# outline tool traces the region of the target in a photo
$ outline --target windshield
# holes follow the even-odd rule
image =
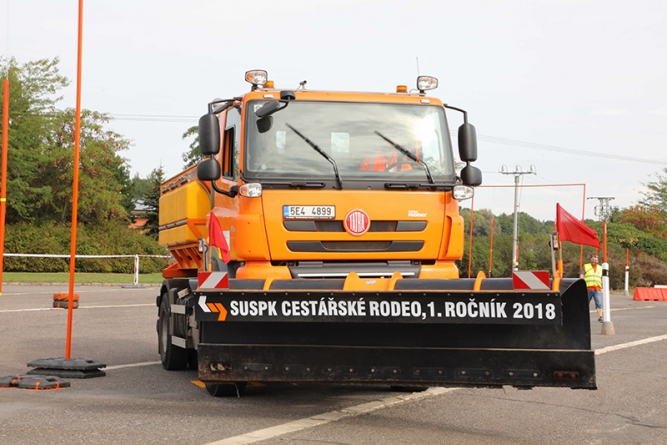
[[[325,102],[291,101],[287,107],[270,116],[270,126],[259,124],[256,112],[266,101],[251,101],[247,107],[246,148],[244,172],[246,177],[295,179],[314,178],[322,180],[336,180],[334,163],[342,180],[387,180],[428,182],[427,169],[434,181],[454,180],[454,167],[443,107],[439,106]],[[427,168],[414,160],[414,156],[423,162]],[[411,152],[412,156],[406,156],[405,151]]]

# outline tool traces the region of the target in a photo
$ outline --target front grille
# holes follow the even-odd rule
[[[326,232],[330,233],[345,232],[343,221],[301,221],[287,220],[282,222],[287,231],[315,232]],[[368,232],[416,232],[423,231],[427,225],[426,221],[371,221]]]
[[[415,252],[421,250],[424,245],[424,241],[414,241],[410,240],[408,241],[287,241],[287,248],[293,252]]]

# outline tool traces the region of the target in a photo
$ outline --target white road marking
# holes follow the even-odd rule
[[[113,308],[136,307],[155,306],[155,303],[146,303],[144,304],[139,304],[117,305],[93,306],[80,306],[76,309],[94,309]],[[30,308],[28,309],[0,310],[0,313],[23,312],[39,311],[64,310],[61,308]]]
[[[206,444],[207,445],[239,445],[248,444],[273,438],[282,435],[321,425],[347,417],[360,415],[391,406],[397,405],[409,401],[422,399],[453,391],[460,388],[429,388],[428,390],[407,395],[390,397],[339,410],[321,414],[268,428]]]
[[[76,286],[75,293],[83,294],[86,293],[117,292],[122,289],[119,284],[118,287],[110,287],[106,289],[98,289],[97,286],[85,286],[85,288],[91,288],[89,289],[81,289],[78,285],[74,285]],[[52,294],[59,292],[65,292],[65,290],[56,291],[50,290],[52,291],[34,292],[3,292],[2,297],[29,295]],[[144,290],[151,290],[155,291],[156,287],[148,287],[143,289]],[[67,283],[64,283],[63,286],[52,286],[57,288],[62,287],[67,287]],[[141,288],[134,288],[131,290],[142,290]],[[7,286],[7,283],[3,283],[3,286]]]
[[[417,400],[454,391],[461,388],[442,388],[436,387],[420,393],[415,393],[405,396],[391,397],[355,406],[338,411],[334,411],[256,431],[210,443],[205,445],[243,445],[265,440],[286,434],[325,424],[346,417],[355,416],[402,403],[412,400]],[[595,351],[595,355],[600,355],[605,353],[650,343],[667,339],[667,334],[599,349]]]
[[[600,355],[605,353],[619,350],[627,348],[646,344],[658,341],[667,340],[667,334],[659,336],[647,338],[641,340],[615,345],[610,346],[596,350],[595,351],[595,355]]]
[[[140,367],[154,365],[161,364],[161,362],[159,361],[154,361],[152,362],[143,362],[131,364],[119,365],[109,366],[105,368],[102,369],[104,370],[112,370],[128,368]]]
[[[639,307],[635,307],[621,308],[611,309],[610,313],[611,312],[622,311],[632,310],[645,309],[653,308],[655,306],[637,306]],[[598,311],[594,310],[590,310],[589,313],[595,313]]]

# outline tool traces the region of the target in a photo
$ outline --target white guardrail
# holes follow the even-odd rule
[[[139,285],[139,257],[156,258],[172,258],[168,255],[140,255],[137,254],[133,255],[76,255],[76,258],[134,258],[134,285]],[[68,254],[26,254],[8,253],[4,253],[3,257],[30,257],[53,258],[69,258],[72,256]]]

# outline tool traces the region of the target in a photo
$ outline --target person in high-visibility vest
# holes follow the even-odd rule
[[[397,153],[393,153],[389,155],[383,152],[379,152],[371,156],[367,156],[363,161],[359,169],[363,171],[392,171],[392,172],[408,170],[412,170],[412,166],[407,162],[412,162],[405,156],[399,163],[399,157]]]
[[[389,148],[388,148],[377,151],[374,155],[365,158],[359,168],[359,170],[366,171],[386,171],[395,172],[409,170],[413,169],[412,165],[413,161],[406,156],[403,156],[398,153],[399,152]]]
[[[594,299],[598,317],[598,321],[602,323],[602,316],[603,312],[602,305],[602,268],[599,264],[599,259],[597,255],[592,255],[590,263],[584,265],[580,272],[580,278],[584,278],[586,283],[589,303]]]

